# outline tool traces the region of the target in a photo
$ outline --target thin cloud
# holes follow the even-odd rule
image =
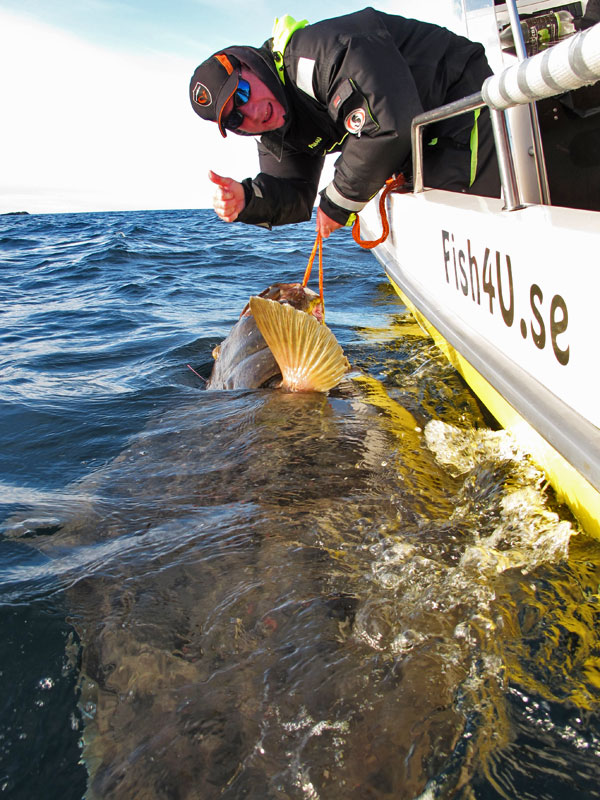
[[[190,107],[186,89],[193,66],[188,60],[172,56],[159,57],[129,56],[103,48],[68,33],[23,16],[0,11],[0,70],[11,77],[3,86],[3,111],[8,122],[0,130],[0,211],[26,210],[30,212],[205,207],[211,205],[212,187],[205,176],[209,167],[241,179],[255,171],[256,160],[254,143],[230,137],[224,143],[215,126],[200,122]]]

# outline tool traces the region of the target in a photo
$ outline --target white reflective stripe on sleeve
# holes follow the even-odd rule
[[[333,182],[326,187],[325,192],[326,196],[336,205],[351,212],[357,212],[363,209],[368,201],[362,202],[358,202],[350,200],[343,196],[336,188]]]
[[[315,64],[315,60],[302,57],[300,57],[298,61],[297,75],[296,78],[297,87],[314,99],[316,99],[314,93],[312,81]]]

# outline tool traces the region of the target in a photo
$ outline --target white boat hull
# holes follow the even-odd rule
[[[588,532],[600,536],[600,405],[598,401],[598,364],[600,273],[597,263],[600,251],[600,213],[545,206],[529,206],[513,212],[502,211],[502,201],[430,189],[421,194],[395,194],[387,200],[391,232],[387,240],[374,251],[395,287],[501,424],[515,433],[548,475],[559,496],[569,504]],[[382,228],[375,201],[360,214],[364,238],[376,238]]]

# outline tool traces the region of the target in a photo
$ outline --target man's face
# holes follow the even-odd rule
[[[284,125],[284,120],[285,109],[264,83],[252,72],[246,67],[242,65],[240,71],[241,77],[250,84],[250,97],[247,103],[236,108],[242,113],[244,118],[238,130],[250,134],[259,134],[277,129]],[[233,108],[233,99],[230,99],[223,109],[222,119],[227,119]]]

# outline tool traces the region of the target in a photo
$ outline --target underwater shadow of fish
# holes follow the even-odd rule
[[[269,287],[257,296],[253,296],[242,312],[239,320],[224,341],[213,350],[215,363],[206,389],[249,389],[273,386],[293,391],[314,391],[325,392],[337,385],[351,367],[331,330],[323,323],[323,305],[317,294],[298,283],[287,284],[279,283]]]
[[[179,797],[189,800],[248,797],[297,796],[297,770],[311,770],[321,798],[361,800],[386,781],[398,797],[416,797],[425,787],[425,775],[404,764],[427,763],[438,773],[454,748],[462,722],[452,708],[455,672],[443,677],[413,653],[400,674],[374,669],[382,657],[381,644],[369,645],[374,626],[389,630],[392,596],[365,592],[363,574],[371,574],[371,549],[363,547],[365,527],[407,525],[410,499],[397,492],[397,470],[386,466],[392,457],[409,485],[420,469],[435,468],[426,454],[423,466],[416,422],[408,417],[391,426],[395,403],[384,417],[375,401],[363,403],[358,381],[350,396],[331,400],[321,393],[246,392],[232,402],[214,393],[195,395],[186,406],[167,410],[99,475],[77,489],[93,491],[98,500],[55,535],[30,538],[50,558],[72,565],[81,557],[65,596],[81,647],[82,761],[90,774],[86,800]],[[220,406],[232,408],[222,429],[211,429]],[[415,743],[412,731],[418,725],[428,732]],[[246,432],[242,453],[239,446],[240,431]],[[408,462],[396,450],[401,440]]]
[[[439,466],[447,439],[456,439],[458,452],[473,451],[473,470],[482,456],[482,442],[434,428],[424,449],[417,421],[374,379],[362,375],[335,399],[318,393],[246,392],[231,401],[214,393],[201,395],[153,420],[105,470],[77,487],[77,494],[89,498],[89,507],[52,536],[25,537],[73,574],[67,597],[81,647],[82,760],[90,774],[86,799],[137,800],[166,797],[209,800],[300,795],[307,785],[326,800],[400,799],[458,795],[483,759],[509,739],[497,656],[503,634],[495,626],[494,597],[501,588],[497,559],[521,569],[522,545],[513,524],[498,526],[493,487],[511,476],[507,458],[459,485],[446,482]],[[505,611],[508,648],[515,628],[510,605]],[[491,553],[485,546],[486,533],[496,541],[501,530],[505,537]]]

